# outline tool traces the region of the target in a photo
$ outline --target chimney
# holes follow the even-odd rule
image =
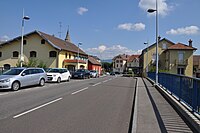
[[[159,35],[158,37],[158,41],[160,41],[161,37]]]
[[[189,46],[192,47],[192,43],[193,41],[191,39],[187,42],[189,42]]]

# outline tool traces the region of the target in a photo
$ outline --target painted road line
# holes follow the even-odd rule
[[[72,95],[76,94],[80,92],[88,89],[88,87],[82,89],[77,91],[76,91],[70,94],[72,94]]]
[[[100,82],[98,83],[97,83],[91,86],[96,86],[102,83]]]
[[[54,100],[39,106],[35,108],[31,109],[27,111],[17,115],[13,117],[14,119],[29,113],[39,109],[46,106],[56,102],[62,100],[62,98],[59,98]]]
[[[105,80],[105,81],[102,82],[104,83],[108,81],[109,80]]]

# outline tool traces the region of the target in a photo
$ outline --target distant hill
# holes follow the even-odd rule
[[[112,63],[112,59],[107,59],[103,60],[100,61],[105,62]]]

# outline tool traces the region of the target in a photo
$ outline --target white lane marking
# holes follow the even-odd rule
[[[0,93],[0,97],[2,95],[6,95],[10,93],[2,93],[1,95]]]
[[[48,105],[56,102],[60,100],[62,100],[62,98],[57,98],[59,99],[56,99],[47,103],[44,104],[37,107],[24,112],[13,117],[14,119],[29,113],[39,109]]]
[[[98,83],[97,83],[91,86],[96,86],[102,83],[100,82]]]
[[[77,91],[76,91],[70,94],[72,94],[72,95],[76,94],[80,92],[88,89],[88,87],[82,89]]]
[[[109,80],[105,80],[105,81],[102,82],[104,83],[108,81]]]

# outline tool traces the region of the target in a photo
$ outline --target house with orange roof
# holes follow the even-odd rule
[[[161,39],[159,37],[158,48],[158,52],[159,58],[158,63],[159,71],[162,72],[166,72],[174,74],[179,74],[189,76],[193,76],[193,54],[197,49],[192,46],[192,40],[189,40],[189,41],[188,45],[181,43],[176,43],[176,44],[165,38]],[[140,65],[143,69],[143,74],[145,75],[150,71],[155,71],[156,67],[156,43],[155,43],[150,46],[142,51],[142,53],[140,57]]]
[[[74,71],[75,69],[84,68],[88,68],[87,64],[88,60],[88,55],[81,49],[71,42],[68,29],[67,34],[65,40],[63,40],[52,35],[39,31],[35,30],[37,31],[34,31],[24,35],[23,46],[24,52],[24,63],[28,62],[31,59],[37,60],[39,64],[41,62],[45,64],[47,68],[56,68],[54,67],[63,68],[67,68],[71,71]],[[0,67],[5,67],[7,68],[12,67],[16,67],[20,57],[20,52],[21,36],[20,36],[5,42],[0,45]],[[79,54],[79,59],[78,56],[78,52]]]
[[[136,74],[140,72],[139,58],[140,55],[131,55],[127,61],[127,70],[130,71],[134,72]]]

